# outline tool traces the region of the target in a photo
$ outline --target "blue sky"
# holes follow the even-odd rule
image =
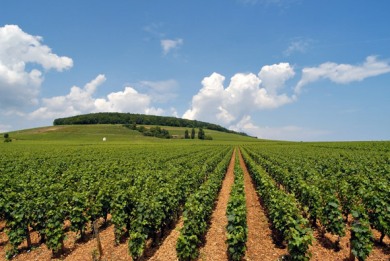
[[[175,116],[212,122],[259,137],[271,139],[314,141],[351,140],[390,140],[390,30],[389,1],[337,0],[286,0],[146,1],[73,1],[35,1],[3,0],[0,10],[0,132],[51,125],[55,118],[100,111],[114,111]]]

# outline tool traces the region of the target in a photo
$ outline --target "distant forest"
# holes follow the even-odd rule
[[[74,116],[70,117],[54,119],[53,125],[77,125],[100,124],[129,124],[146,125],[169,126],[177,127],[198,128],[202,128],[224,132],[229,133],[233,133],[245,136],[249,136],[243,132],[237,132],[229,130],[219,125],[195,120],[191,120],[178,118],[174,117],[160,116],[140,114],[124,113],[116,113],[109,112],[105,113],[94,113]]]

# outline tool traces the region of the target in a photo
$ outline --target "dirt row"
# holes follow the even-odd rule
[[[280,259],[287,254],[287,250],[281,248],[273,243],[271,230],[267,219],[261,206],[257,193],[246,168],[241,155],[238,150],[240,158],[240,164],[244,171],[245,192],[246,196],[248,232],[247,251],[244,260],[275,260]],[[206,234],[204,246],[200,247],[200,253],[198,261],[221,260],[228,260],[226,238],[226,227],[227,223],[226,210],[232,185],[234,182],[234,177],[235,151],[231,160],[217,200],[215,208],[210,221],[210,226]],[[175,249],[176,245],[176,240],[180,233],[176,233],[182,225],[179,221],[178,228],[174,229],[176,235],[171,237],[161,245],[159,252],[150,260],[177,260]]]
[[[236,150],[233,153],[233,154],[219,194],[215,209],[212,215],[209,228],[206,234],[206,241],[204,246],[200,250],[200,255],[199,260],[228,260],[227,251],[227,246],[226,242],[227,238],[226,233],[227,219],[226,214],[226,210],[232,186],[234,182],[234,170]]]
[[[259,198],[239,150],[236,150],[233,154],[210,222],[210,227],[205,237],[205,243],[200,250],[199,261],[218,260],[227,260],[226,227],[227,222],[226,209],[231,189],[234,182],[234,165],[235,153],[239,153],[240,165],[244,172],[244,179],[246,199],[248,232],[247,249],[244,259],[250,261],[261,260],[283,260],[287,254],[286,246],[276,244],[273,240],[273,233],[265,211]],[[335,251],[335,237],[327,233],[323,238],[318,231],[314,231],[315,240],[310,249],[312,256],[311,260],[348,260],[350,250],[349,245],[350,232],[340,241],[341,250]],[[159,245],[148,249],[143,260],[163,261],[176,260],[176,244],[183,222],[182,216],[171,230],[167,231]],[[97,254],[97,240],[90,235],[90,240],[83,242],[77,242],[75,233],[69,231],[65,240],[65,254],[59,260],[92,260]],[[128,253],[127,243],[123,243],[118,246],[114,245],[114,235],[113,226],[111,225],[100,230],[100,238],[103,248],[103,256],[101,260],[132,260]],[[13,259],[17,261],[28,260],[51,260],[51,251],[44,245],[39,245],[39,237],[34,231],[31,236],[34,249],[28,252],[24,251]],[[375,244],[372,252],[367,260],[384,261],[390,261],[390,239],[385,236],[384,245]],[[5,254],[8,239],[4,231],[0,230],[0,261],[5,260]],[[374,231],[375,239],[379,239],[379,233]],[[26,241],[20,248],[26,248]],[[5,225],[0,223],[0,228]]]
[[[244,175],[247,215],[248,236],[247,243],[247,249],[245,257],[245,260],[273,260],[282,259],[283,256],[287,255],[287,250],[273,243],[272,232],[263,208],[260,203],[260,201],[254,185],[243,160],[241,153],[239,155],[241,168],[243,169]]]

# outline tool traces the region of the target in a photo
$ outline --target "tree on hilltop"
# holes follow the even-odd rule
[[[7,134],[6,132],[3,137],[4,137],[4,142],[11,142],[12,140],[9,136],[8,132]]]
[[[203,129],[204,128],[199,128],[198,135],[198,139],[204,140],[205,138],[205,133]]]

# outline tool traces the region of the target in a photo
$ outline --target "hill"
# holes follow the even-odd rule
[[[203,128],[222,132],[238,134],[244,136],[248,136],[246,133],[229,130],[219,125],[195,120],[191,120],[173,117],[140,114],[108,112],[102,113],[93,113],[63,118],[54,119],[53,126],[64,125],[79,125],[102,124],[128,124],[145,125],[168,126],[175,127],[198,128]]]
[[[169,139],[169,140],[143,136],[143,134],[138,131],[124,127],[123,124],[89,124],[87,125],[57,125],[9,132],[10,138],[13,139],[14,143],[30,143],[75,144],[93,144],[102,143],[103,136],[107,138],[107,143],[114,144],[125,144],[129,143],[133,144],[158,143],[183,142],[194,142],[192,143],[202,142],[197,139],[191,140],[185,140],[180,138],[184,136],[185,129],[190,131],[190,128],[183,127],[161,126],[165,129],[168,130],[171,135],[175,135],[179,137],[178,139]],[[239,135],[234,133],[229,133],[213,130],[205,129],[206,135],[211,135],[214,141],[202,141],[205,142],[247,142],[260,141],[252,137]],[[139,125],[148,128],[153,127],[150,125]]]

